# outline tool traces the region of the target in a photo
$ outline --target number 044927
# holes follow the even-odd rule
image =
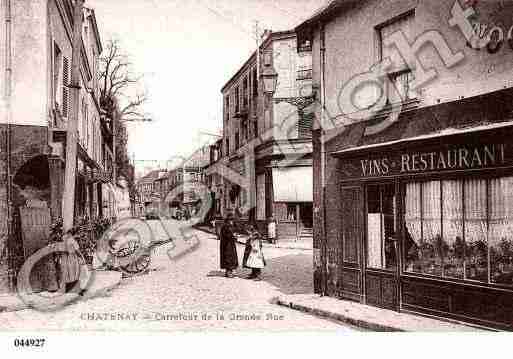
[[[45,343],[45,339],[43,338],[18,338],[14,339],[14,346],[17,347],[25,348],[36,347],[43,347]]]

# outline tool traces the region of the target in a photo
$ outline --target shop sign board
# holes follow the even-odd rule
[[[447,172],[468,171],[513,167],[513,144],[505,142],[503,143],[459,144],[424,147],[412,149],[391,151],[377,150],[364,156],[360,155],[343,160],[341,169],[344,179],[374,178]]]

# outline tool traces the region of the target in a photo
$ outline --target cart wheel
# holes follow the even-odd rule
[[[151,262],[151,256],[148,254],[144,254],[140,257],[134,262],[128,265],[121,268],[124,272],[131,275],[141,273],[147,270],[148,269]]]
[[[121,248],[113,254],[117,257],[120,258],[125,258],[134,254],[141,246],[141,242],[137,240],[133,240],[128,242],[125,246]]]

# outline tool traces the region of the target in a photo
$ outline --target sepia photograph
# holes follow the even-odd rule
[[[513,0],[0,0],[0,332],[13,336],[6,346],[25,351],[38,351],[53,341],[45,333],[144,333],[140,337],[176,333],[257,333],[274,336],[298,333],[336,334],[335,340],[384,333],[487,335],[513,331]]]

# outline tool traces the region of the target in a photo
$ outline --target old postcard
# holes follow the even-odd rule
[[[513,1],[446,0],[0,0],[0,330],[5,333],[24,332],[227,332],[274,333],[309,332],[351,335],[364,332],[441,332],[482,334],[513,329]],[[17,336],[11,344],[18,349],[44,347],[45,336]]]

